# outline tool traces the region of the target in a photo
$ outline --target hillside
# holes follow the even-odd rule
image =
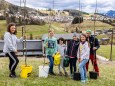
[[[94,28],[94,21],[88,20],[84,20],[84,22],[80,24],[80,30],[83,31],[88,30],[86,29],[91,29],[93,32]],[[108,29],[114,27],[110,25],[99,21],[96,21],[95,29]],[[75,24],[71,25],[70,23],[65,23],[67,24],[62,24],[62,26],[66,28],[68,32],[70,32],[73,31],[71,32],[76,31],[76,27],[79,27],[79,24]]]
[[[48,27],[49,29],[49,24],[45,24],[47,25],[26,25],[26,31],[27,29],[26,33],[27,32],[28,39],[31,33],[32,34],[34,39],[38,39],[41,38],[42,34],[43,34],[47,33]],[[74,26],[69,23],[60,23],[55,22],[51,24],[53,25],[51,26],[55,29],[55,33],[66,33],[64,30],[68,28],[69,32],[74,31],[75,31],[75,30],[78,25],[79,24],[74,25]],[[85,31],[85,30],[89,29],[93,30],[94,29],[94,25],[93,21],[85,20],[81,25],[82,29],[81,27],[81,31]],[[98,21],[96,23],[96,29],[107,29],[112,27],[112,26]],[[0,30],[0,35],[3,36],[3,35],[6,30],[7,24],[6,26],[6,21],[5,20],[1,20],[0,23],[0,27],[1,25]],[[18,34],[17,34],[19,38],[21,35],[21,27],[20,26],[16,29],[18,30]]]

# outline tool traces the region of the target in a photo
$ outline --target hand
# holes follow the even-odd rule
[[[93,47],[93,50],[97,50],[97,47]]]
[[[23,36],[24,41],[26,38],[26,36]]]
[[[13,51],[16,53],[17,53],[17,50]]]
[[[48,42],[46,42],[46,47],[48,47]]]
[[[69,55],[64,55],[67,56]]]
[[[78,59],[79,64],[82,60],[81,58],[78,58]]]
[[[53,54],[52,56],[54,59],[55,54]]]

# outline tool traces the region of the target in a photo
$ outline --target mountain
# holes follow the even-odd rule
[[[13,14],[13,15],[18,13],[19,11],[21,15],[23,15],[25,10],[26,14],[30,13],[36,15],[36,14],[43,15],[47,15],[45,13],[41,13],[41,12],[35,9],[28,7],[25,8],[23,7],[18,6],[4,0],[0,0],[0,4],[1,8],[0,6],[0,11],[3,10],[7,11],[12,14]]]
[[[107,15],[109,17],[114,17],[115,19],[115,10],[111,10],[109,11],[104,15]]]

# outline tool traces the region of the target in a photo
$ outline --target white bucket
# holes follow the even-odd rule
[[[48,77],[49,67],[50,66],[39,66],[39,77],[42,77],[47,78]]]

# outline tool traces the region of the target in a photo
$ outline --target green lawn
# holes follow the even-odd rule
[[[38,69],[39,65],[43,65],[43,59],[40,58],[30,57],[27,59],[28,64],[33,66],[33,70],[32,74],[29,78],[25,79],[20,78],[20,77],[13,79],[8,77],[9,73],[8,68],[8,58],[0,58],[0,71],[1,69],[0,76],[0,86],[115,86],[115,69],[113,67],[115,66],[115,62],[114,61],[112,65],[112,62],[106,62],[108,63],[103,62],[99,62],[100,72],[100,77],[96,80],[89,79],[87,83],[85,85],[83,84],[79,81],[75,81],[69,78],[70,77],[60,76],[59,75],[53,76],[49,75],[48,78],[39,78],[38,75]],[[17,74],[18,75],[19,75],[21,70],[20,71],[20,66],[24,64],[24,58],[19,58],[20,62],[16,70]],[[57,66],[55,66],[54,69],[55,69],[54,71],[58,74]],[[69,74],[69,68],[67,68],[68,72]],[[92,68],[90,65],[90,69]]]
[[[38,39],[41,38],[42,35],[46,33],[47,33],[47,32],[49,28],[49,24],[45,24],[47,25],[26,25],[26,32],[28,33],[26,33],[28,40],[30,36],[30,34],[32,34],[34,39]],[[52,24],[52,28],[54,28],[55,32],[56,33],[67,33],[65,32],[64,32],[65,24],[66,23],[61,23],[53,22]],[[93,21],[91,21],[87,20],[86,22],[86,20],[81,24],[82,28],[82,31],[89,29],[93,30],[94,28]],[[7,27],[6,22],[5,20],[0,20],[0,38],[2,38],[4,34],[4,32],[5,32]],[[103,23],[97,21],[96,24],[96,29],[102,29],[107,28],[105,29],[109,28],[113,27],[107,24]],[[17,27],[18,32],[17,36],[20,37],[21,37],[22,32],[21,31],[21,27],[19,27],[21,26]],[[73,27],[72,26],[68,26],[70,31],[71,30],[72,30]],[[76,28],[76,25],[75,26]]]
[[[42,35],[47,33],[49,28],[49,24],[45,24],[47,25],[26,25],[26,35],[28,39],[30,36],[30,34],[32,34],[34,39],[38,39],[41,38]],[[0,36],[3,36],[5,31],[6,31],[7,25],[6,26],[6,21],[4,20],[1,21],[0,19]],[[67,33],[63,31],[63,27],[62,29],[61,26],[59,24],[55,23],[50,26],[55,30],[55,33]],[[18,33],[17,36],[20,37],[21,37],[22,32],[22,28],[23,27],[19,26],[17,28]]]
[[[109,45],[101,45],[99,49],[98,51],[97,49],[97,54],[105,57],[108,59],[110,58],[110,54],[111,46]],[[113,45],[113,48],[112,59],[115,60],[115,45]]]

